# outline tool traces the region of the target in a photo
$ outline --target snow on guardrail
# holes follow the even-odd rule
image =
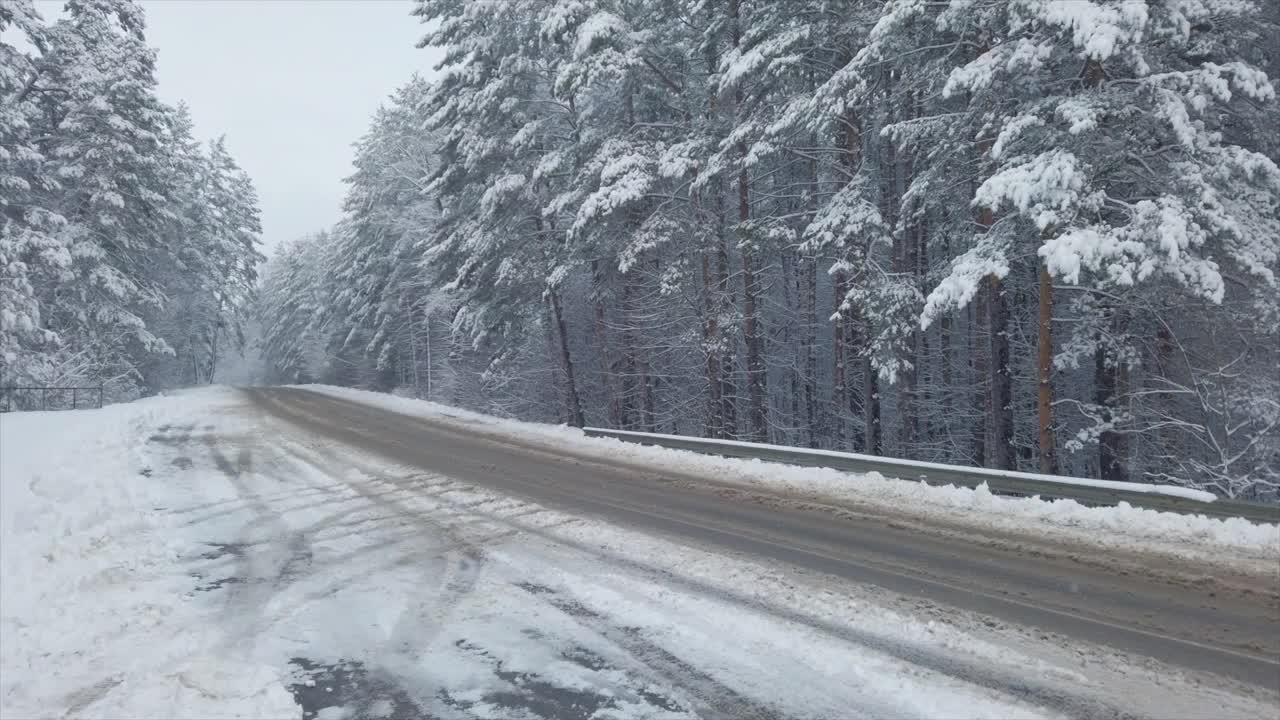
[[[1219,498],[1211,492],[1179,486],[1103,480],[961,466],[867,455],[846,452],[720,439],[697,438],[675,435],[588,427],[583,430],[589,435],[686,442],[692,442],[712,448],[720,446],[829,458],[834,458],[871,464],[891,464],[905,471],[932,471],[959,472],[978,478],[1033,481],[1039,483],[1051,483],[1071,486],[1099,488],[1135,493],[1156,494],[1178,497],[1201,502],[1215,502]]]
[[[1259,523],[1280,524],[1280,506],[1224,499],[1202,490],[1176,486],[1099,480],[951,465],[827,450],[818,450],[748,442],[586,427],[585,435],[709,454],[811,467],[827,467],[843,472],[868,473],[940,486],[949,485],[974,489],[982,487],[997,495],[1034,496],[1050,499],[1068,499],[1092,506],[1114,506],[1122,504],[1162,511],[1222,518],[1238,518]]]

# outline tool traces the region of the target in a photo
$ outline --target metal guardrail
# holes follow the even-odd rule
[[[25,410],[78,409],[82,406],[89,408],[102,408],[104,398],[104,384],[92,386],[0,386],[0,412],[7,412]],[[52,408],[50,401],[52,396]]]
[[[1175,495],[1053,481],[1024,473],[916,462],[862,455],[809,451],[805,449],[766,445],[593,428],[584,428],[588,437],[602,437],[720,456],[751,459],[810,467],[824,467],[854,473],[877,472],[887,477],[921,481],[931,485],[953,485],[974,488],[985,482],[993,494],[1069,499],[1095,506],[1112,506],[1125,502],[1137,507],[1186,514],[1198,514],[1222,518],[1239,517],[1255,522],[1280,523],[1280,506],[1221,499],[1208,502]]]

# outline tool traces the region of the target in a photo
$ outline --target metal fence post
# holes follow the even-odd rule
[[[104,384],[106,383],[100,381],[98,389],[98,407],[102,408],[104,404]]]
[[[73,410],[78,409],[78,392],[79,388],[77,387],[72,389],[73,395]]]
[[[41,389],[42,401],[42,410],[48,410],[47,399],[47,394],[48,388],[46,387]]]

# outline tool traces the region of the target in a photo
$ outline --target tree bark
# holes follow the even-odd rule
[[[1039,317],[1037,325],[1036,353],[1036,411],[1039,434],[1039,472],[1049,474],[1057,474],[1057,453],[1053,437],[1053,282],[1046,265],[1042,262],[1039,268]]]
[[[728,307],[732,306],[728,275],[728,255],[724,230],[725,221],[724,190],[721,177],[716,176],[707,185],[712,195],[712,212],[710,222],[715,239],[714,249],[709,249],[703,260],[703,276],[709,302],[705,306],[707,321],[705,340],[707,344],[707,372],[710,388],[708,401],[710,405],[708,423],[711,427],[714,437],[731,438],[736,436],[736,420],[734,402],[735,389],[732,384],[734,346],[729,348],[722,319]],[[705,69],[708,75],[717,73],[719,65],[717,41],[712,39],[705,43]],[[708,88],[705,120],[712,126],[718,121],[719,105],[716,89]],[[708,25],[716,25],[718,9],[713,4],[706,4]],[[711,252],[715,253],[714,290],[710,289],[712,285]]]
[[[905,350],[902,369],[898,379],[898,454],[903,457],[914,457],[919,437],[920,426],[917,403],[918,373],[918,347],[920,332],[918,325],[913,325]],[[903,217],[904,226],[901,233],[895,233],[894,252],[895,271],[903,282],[916,282],[919,246],[923,244],[924,228],[909,216]],[[912,180],[914,161],[908,152],[899,153],[894,142],[890,139],[887,144],[893,161],[890,166],[890,201],[897,214],[901,215],[902,200]],[[908,92],[903,107],[903,114],[907,120],[916,117],[913,93]]]
[[[720,356],[721,400],[721,413],[725,438],[736,438],[738,433],[737,424],[737,387],[735,378],[737,345],[736,338],[729,337],[726,333],[725,327],[721,324],[717,338],[722,352]],[[718,312],[722,313],[737,304],[729,282],[729,255],[727,241],[724,230],[725,219],[724,196],[717,181],[716,209],[717,217],[717,256],[716,260]]]
[[[723,410],[723,388],[721,378],[721,365],[719,351],[719,335],[718,308],[714,298],[718,291],[712,276],[710,253],[703,253],[702,261],[703,309],[705,317],[703,328],[703,338],[705,361],[705,369],[708,391],[706,418],[704,425],[704,435],[713,438],[723,438],[725,433]]]
[[[1058,470],[1053,431],[1052,402],[1052,359],[1053,355],[1052,342],[1052,279],[1045,264],[1041,262],[1039,270],[1037,360],[1037,404],[1039,467],[1041,473],[1056,474]]]
[[[846,352],[845,323],[843,315],[832,322],[833,347],[832,426],[836,447],[840,447],[845,438],[845,428],[844,415],[847,402]],[[839,271],[834,274],[834,296],[833,300],[835,312],[841,313],[840,307],[846,292],[846,277],[844,271]]]
[[[1119,410],[1121,400],[1127,393],[1127,371],[1123,366],[1123,360],[1117,356],[1109,356],[1103,342],[1103,338],[1099,338],[1098,347],[1095,352],[1095,402],[1101,412],[1101,421],[1108,425],[1099,435],[1099,475],[1104,480],[1128,481],[1127,462],[1127,445],[1123,433],[1115,428],[1124,420]]]
[[[863,367],[865,388],[864,423],[864,436],[863,449],[865,453],[873,455],[883,455],[883,448],[879,392],[877,372],[874,368],[870,354],[864,356],[862,363]]]
[[[987,280],[990,340],[991,404],[993,415],[993,433],[991,451],[993,466],[998,469],[1014,469],[1013,436],[1014,427],[1009,364],[1008,320],[1009,314],[1003,281],[995,275],[988,275]]]
[[[600,260],[592,260],[592,272],[595,285],[594,320],[594,331],[597,348],[598,360],[601,383],[605,395],[609,427],[618,429],[621,425],[620,408],[618,400],[607,331],[606,312],[603,295],[605,285],[600,266]]]
[[[801,355],[804,363],[803,390],[804,420],[809,448],[819,448],[816,410],[817,384],[817,257],[811,255],[797,257],[797,292],[803,299],[805,328],[801,334]],[[819,186],[818,163],[812,159],[809,163],[809,192],[808,221],[816,215]],[[815,145],[818,139],[814,136],[813,141]]]
[[[843,271],[836,274],[835,309],[840,315],[835,324],[836,345],[834,350],[839,371],[834,399],[838,442],[845,440],[844,415],[847,411],[851,419],[862,415],[864,428],[861,439],[863,451],[878,454],[880,450],[879,427],[879,405],[875,380],[867,343],[870,337],[870,319],[858,308],[840,309],[850,289],[849,284],[865,277],[865,260],[868,249],[864,247],[854,248],[847,247],[842,249],[846,255],[853,253],[861,256],[862,266],[855,269],[855,277],[851,279]],[[859,170],[862,162],[862,144],[861,121],[858,115],[850,108],[838,124],[835,140],[850,183]],[[864,394],[859,401],[850,381],[853,376],[855,358],[859,358],[864,374],[862,390]]]
[[[975,393],[974,404],[980,421],[972,424],[973,463],[981,468],[987,466],[987,439],[989,435],[992,415],[991,408],[989,368],[987,353],[986,337],[989,332],[986,292],[981,290],[977,293],[969,335]]]
[[[582,428],[585,424],[575,380],[574,370],[567,337],[566,324],[562,314],[558,292],[550,291],[549,297],[558,334],[559,346],[559,351],[565,383],[565,393],[566,409],[569,424]]]
[[[767,374],[763,354],[763,335],[758,310],[759,282],[756,272],[752,242],[755,238],[749,238],[739,247],[744,284],[743,325],[747,356],[748,395],[751,421],[751,438],[758,442],[767,442],[769,438],[767,394]],[[740,165],[737,178],[739,227],[745,229],[750,218],[749,180],[745,164],[747,149],[746,142],[737,142],[736,149]],[[729,0],[728,7],[732,46],[737,49],[741,43],[740,0]],[[734,118],[740,122],[744,96],[740,84],[734,94]]]
[[[555,336],[557,331],[554,313],[549,295],[545,300],[545,339],[548,355],[548,359],[552,362],[551,375],[554,392],[559,401],[556,405],[556,424],[567,423],[566,414],[567,406],[565,389],[563,360],[559,352]]]
[[[806,282],[805,296],[806,300],[806,329],[803,337],[806,345],[804,352],[806,367],[804,387],[808,441],[809,448],[818,448],[816,407],[817,401],[817,334],[818,322],[816,309],[817,305],[817,266],[816,257],[804,258],[802,266]]]

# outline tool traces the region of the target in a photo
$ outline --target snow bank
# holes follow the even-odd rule
[[[852,474],[826,468],[798,467],[752,460],[725,458],[604,438],[588,438],[578,429],[497,418],[431,402],[347,388],[312,385],[305,388],[407,414],[431,418],[438,421],[459,421],[474,431],[478,425],[490,432],[524,440],[540,441],[580,452],[712,478],[719,482],[820,501],[854,503],[858,506],[978,529],[1043,536],[1082,545],[1159,552],[1201,561],[1228,562],[1235,559],[1272,562],[1280,559],[1280,525],[1255,523],[1239,518],[1223,519],[1163,512],[1122,504],[1115,507],[1087,507],[1072,500],[1050,500],[996,496],[985,487],[930,486],[919,482],[887,478],[878,473]],[[1233,551],[1231,558],[1222,556],[1223,549]]]
[[[193,399],[191,393],[180,398],[160,397],[93,410],[0,414],[0,640],[0,717],[76,716],[91,706],[93,715],[113,717],[286,717],[298,712],[274,670],[250,664],[231,666],[209,662],[199,633],[176,639],[172,628],[199,626],[198,611],[184,599],[195,580],[172,570],[180,554],[164,509],[187,499],[157,476],[165,469],[149,467],[145,449],[148,435]],[[201,400],[215,400],[224,389],[203,390]]]

